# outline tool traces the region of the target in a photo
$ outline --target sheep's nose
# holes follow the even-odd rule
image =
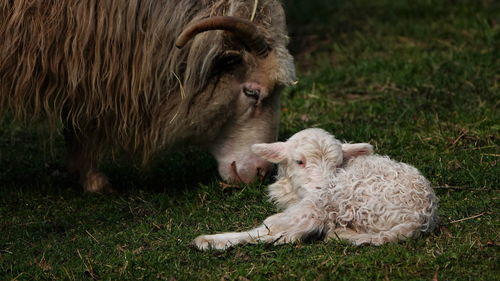
[[[255,99],[257,101],[259,101],[263,99],[268,96],[269,92],[268,88],[265,86],[259,83],[255,82],[247,82],[243,84],[242,85],[242,91],[247,97]]]
[[[256,180],[263,180],[267,174],[271,166],[268,162],[254,163],[258,165],[250,165],[250,167],[238,166],[236,162],[233,161],[230,168],[231,172],[230,180],[237,182],[250,183]]]
[[[257,167],[257,178],[258,176],[259,180],[263,180],[266,176],[268,172],[268,170],[270,169],[266,168]]]
[[[260,88],[257,88],[245,86],[244,88],[243,86],[243,91],[246,96],[253,98],[257,100],[259,100],[260,96],[261,93]]]

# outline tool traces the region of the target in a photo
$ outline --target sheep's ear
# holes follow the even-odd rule
[[[273,163],[278,163],[286,159],[287,146],[285,142],[277,142],[273,143],[265,144],[267,143],[259,144],[255,144],[250,147],[253,153],[266,160]]]
[[[371,144],[365,143],[357,143],[355,144],[342,144],[342,148],[344,157],[344,159],[348,159],[354,157],[365,155],[369,155],[373,154],[373,147]]]

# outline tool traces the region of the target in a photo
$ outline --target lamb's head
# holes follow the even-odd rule
[[[368,155],[373,153],[373,148],[369,143],[347,144],[343,144],[332,135],[323,129],[315,128],[310,128],[298,132],[285,142],[278,142],[266,144],[256,144],[252,146],[252,151],[261,157],[270,162],[279,164],[278,179],[285,179],[289,181],[292,188],[300,193],[304,193],[314,192],[328,185],[337,170],[342,167],[343,163],[350,158],[362,155]]]

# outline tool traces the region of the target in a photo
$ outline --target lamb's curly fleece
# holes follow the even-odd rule
[[[418,237],[422,233],[431,232],[436,226],[438,200],[429,182],[415,167],[392,160],[388,156],[372,155],[372,146],[368,144],[343,144],[323,129],[306,129],[292,136],[287,142],[254,145],[253,150],[262,157],[272,162],[279,163],[277,181],[268,187],[270,199],[283,211],[266,219],[262,225],[250,231],[199,236],[193,243],[200,249],[226,249],[236,244],[264,242],[273,243],[285,243],[298,241],[310,238],[334,238],[346,240],[356,245],[368,243],[375,245]]]

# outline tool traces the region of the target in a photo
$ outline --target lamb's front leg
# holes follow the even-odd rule
[[[279,236],[275,236],[271,233],[270,228],[266,223],[277,220],[278,217],[283,216],[283,212],[272,216],[266,219],[263,225],[248,231],[240,232],[231,232],[209,235],[202,235],[197,237],[193,242],[194,246],[201,250],[208,250],[212,249],[219,250],[225,250],[233,246],[240,244],[254,243],[261,242],[272,242],[275,240],[279,239]]]
[[[277,206],[279,210],[283,210],[289,207],[294,204],[297,204],[301,199],[299,196],[298,192],[292,185],[288,179],[283,178],[268,186],[269,197],[273,203]]]
[[[301,202],[289,208],[283,212],[274,215],[267,218],[261,226],[245,232],[232,232],[209,235],[203,235],[196,238],[193,243],[199,250],[208,250],[212,249],[221,250],[225,250],[231,247],[239,244],[258,243],[274,243],[278,244],[294,242],[305,239],[313,235],[324,234],[324,219],[321,211],[315,208],[312,202],[308,201],[306,202]]]

